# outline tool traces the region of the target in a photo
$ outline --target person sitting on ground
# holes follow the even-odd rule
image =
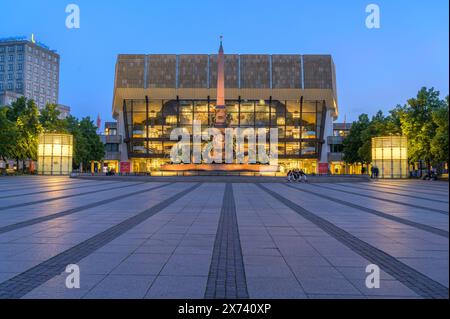
[[[299,180],[300,182],[303,181],[306,183],[307,183],[307,178],[306,173],[302,170],[300,170],[300,180]]]
[[[299,180],[300,176],[298,172],[298,169],[294,169],[292,172],[293,177],[294,181],[294,182]]]
[[[293,177],[292,171],[290,169],[287,174],[287,178],[288,182],[292,182],[291,181]]]

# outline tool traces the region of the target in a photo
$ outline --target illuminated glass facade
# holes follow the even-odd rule
[[[68,175],[72,170],[73,142],[73,136],[68,134],[64,134],[44,133],[39,136],[38,143],[38,174],[45,175]]]
[[[409,178],[409,170],[407,152],[407,138],[403,136],[388,136],[384,137],[380,137],[372,138],[372,166],[379,168],[379,178]]]
[[[226,100],[227,116],[227,127],[234,128],[278,128],[278,156],[279,160],[288,159],[317,159],[323,138],[324,103],[319,101],[231,100]],[[148,158],[159,159],[159,163],[170,163],[170,150],[177,141],[170,141],[170,132],[177,127],[184,128],[192,134],[194,120],[200,120],[203,128],[213,126],[215,113],[216,100],[143,100],[124,100],[125,141],[130,158]]]

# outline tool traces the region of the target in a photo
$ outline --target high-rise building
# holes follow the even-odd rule
[[[48,103],[58,104],[59,80],[60,57],[55,51],[50,49],[42,43],[34,41],[34,35],[31,41],[24,37],[19,37],[0,39],[0,104],[10,104],[12,96],[25,96],[26,98],[33,99],[40,108],[44,107]]]

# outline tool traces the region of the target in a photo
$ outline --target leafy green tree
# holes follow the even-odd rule
[[[362,144],[358,151],[360,157],[363,163],[368,166],[372,161],[372,138],[375,137],[393,135],[401,135],[401,128],[398,110],[400,109],[395,109],[390,112],[391,115],[385,116],[381,110],[377,112],[375,116],[373,116],[369,124],[366,129],[361,132]]]
[[[11,110],[6,106],[2,106],[0,109],[0,159],[5,161],[8,159],[13,157],[14,152],[14,148],[16,147],[18,136],[18,132],[15,123],[8,118],[8,112]]]
[[[433,158],[433,163],[439,166],[439,163],[445,162],[448,163],[449,161],[449,96],[447,96],[444,103],[439,107],[432,111],[432,119],[436,127],[436,132],[434,136],[431,141],[431,146],[430,150]]]
[[[67,122],[64,120],[59,118],[61,112],[57,109],[57,105],[53,104],[47,104],[44,108],[40,110],[39,120],[43,128],[46,132],[50,132],[63,133],[67,132]]]
[[[96,132],[97,128],[89,117],[82,118],[80,121],[72,116],[70,116],[66,119],[67,123],[67,129],[74,137],[74,153],[73,160],[75,169],[81,166],[84,170],[89,167],[91,161],[99,161],[103,159],[104,155],[104,146]]]
[[[408,139],[408,152],[409,162],[414,163],[424,159],[429,170],[433,161],[432,142],[433,139],[436,134],[436,130],[438,126],[433,119],[433,112],[439,109],[443,106],[443,102],[439,97],[440,93],[433,88],[429,89],[423,87],[418,93],[416,98],[409,99],[400,116],[401,126],[403,133]]]
[[[343,142],[343,151],[344,155],[343,158],[345,162],[351,164],[364,163],[364,160],[361,156],[359,150],[363,144],[362,136],[362,132],[368,128],[370,124],[369,118],[367,114],[361,114],[357,121],[353,122],[352,126],[348,135]]]
[[[20,160],[24,163],[26,159],[37,160],[37,154],[38,136],[42,131],[42,127],[39,121],[39,111],[37,106],[33,100],[28,100],[24,97],[21,97],[12,103],[7,115],[8,119],[13,122],[14,122],[17,129],[17,137],[16,144],[11,155],[16,159],[18,165]],[[25,167],[23,164],[23,171]]]
[[[401,107],[398,107],[392,110],[388,116],[384,116],[383,112],[379,111],[369,120],[368,114],[362,114],[357,121],[353,123],[348,136],[343,141],[344,162],[352,164],[358,163],[368,166],[372,161],[372,138],[374,137],[388,135],[396,135],[401,134],[400,116],[401,112]]]

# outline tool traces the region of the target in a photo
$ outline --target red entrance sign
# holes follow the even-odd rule
[[[328,163],[319,163],[319,174],[327,174],[328,172]]]
[[[120,172],[123,173],[130,173],[130,163],[128,162],[120,162]]]

